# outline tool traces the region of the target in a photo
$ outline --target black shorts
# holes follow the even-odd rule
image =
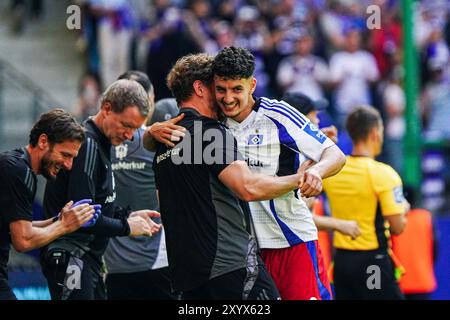
[[[106,280],[107,295],[109,300],[178,300],[178,295],[172,292],[168,267],[154,270],[150,270],[141,272],[125,273],[115,273],[107,275]]]
[[[71,255],[70,252],[62,249],[53,249],[44,253],[41,257],[41,264],[44,276],[46,277],[52,300],[106,300],[106,290],[101,271],[101,267],[96,263],[87,258],[79,258]]]
[[[386,251],[379,250],[367,251],[354,251],[337,249],[334,260],[334,280],[335,296],[336,300],[357,300],[361,299],[366,300],[400,300],[404,299],[394,275],[394,264]]]
[[[264,265],[259,265],[255,268],[249,269],[244,268],[213,278],[201,286],[189,291],[183,292],[183,300],[280,300],[281,298],[273,280]]]

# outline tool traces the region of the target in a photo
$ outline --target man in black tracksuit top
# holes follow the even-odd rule
[[[54,179],[60,169],[70,170],[74,159],[77,155],[82,142],[85,138],[84,130],[71,115],[61,109],[55,109],[41,115],[29,133],[29,144],[25,147],[5,152],[0,154],[0,300],[16,300],[15,296],[8,284],[8,277],[7,266],[11,243],[17,251],[23,252],[44,246],[58,237],[73,231],[77,229],[88,221],[92,223],[94,209],[86,203],[76,207],[71,200],[54,210],[56,215],[60,212],[57,219],[49,219],[42,221],[33,221],[32,212],[32,207],[37,188],[37,175],[41,174],[48,179]]]
[[[231,299],[236,300],[279,299],[279,292],[257,253],[256,241],[248,231],[246,215],[239,202],[239,198],[248,201],[266,200],[280,196],[298,187],[300,175],[273,177],[252,173],[237,148],[237,142],[227,128],[217,120],[217,112],[213,102],[214,95],[211,89],[212,79],[212,57],[203,54],[185,56],[177,61],[168,76],[168,84],[180,107],[180,112],[185,116],[177,124],[187,129],[185,137],[172,148],[162,144],[158,145],[153,164],[160,201],[161,214],[166,234],[169,269],[175,290],[183,291],[184,299]],[[148,136],[152,133],[150,129],[144,137],[145,146],[150,147]]]
[[[48,282],[52,299],[106,299],[105,288],[101,274],[102,264],[102,256],[107,246],[109,237],[118,236],[127,236],[148,235],[159,230],[159,225],[153,223],[148,217],[157,215],[147,209],[134,213],[128,218],[126,209],[114,207],[115,194],[110,155],[111,146],[120,144],[124,141],[131,139],[135,130],[141,126],[149,112],[148,97],[147,93],[138,82],[127,80],[119,80],[112,84],[102,95],[101,108],[97,115],[85,122],[86,138],[80,149],[79,155],[74,161],[72,172],[61,172],[54,182],[47,183],[44,199],[44,211],[47,216],[53,214],[57,208],[69,198],[77,201],[91,197],[95,203],[102,204],[102,215],[94,226],[60,238],[48,245],[47,251],[42,254],[42,267]]]

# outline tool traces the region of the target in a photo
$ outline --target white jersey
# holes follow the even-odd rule
[[[285,102],[261,97],[256,103],[250,115],[243,121],[239,123],[229,118],[226,123],[237,140],[239,150],[243,155],[252,171],[272,176],[283,176],[296,173],[299,166],[306,158],[319,161],[324,150],[334,143],[329,139],[301,113]],[[273,200],[252,202],[249,203],[257,237],[261,248],[285,248],[300,243],[318,239],[316,227],[311,213],[296,191],[292,191]]]

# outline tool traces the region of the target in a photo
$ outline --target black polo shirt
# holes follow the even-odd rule
[[[126,221],[114,218],[116,210],[114,203],[116,196],[114,188],[114,179],[110,156],[111,144],[109,140],[96,125],[93,120],[89,119],[85,122],[86,138],[80,148],[78,155],[73,162],[72,171],[61,170],[54,181],[47,181],[44,197],[44,214],[49,217],[57,214],[66,203],[71,200],[75,202],[84,199],[93,199],[93,203],[102,205],[102,214],[93,227],[81,228],[74,232],[63,236],[48,245],[47,249],[66,249],[79,258],[90,257],[100,266],[102,262],[102,256],[107,246],[109,237],[129,235],[129,227]]]
[[[11,241],[10,236],[9,223],[20,220],[32,221],[32,205],[36,194],[37,182],[37,177],[33,172],[31,166],[30,156],[26,148],[5,152],[0,154],[0,280],[7,279],[7,266]]]
[[[176,290],[190,290],[211,279],[255,263],[256,259],[254,238],[246,231],[246,218],[236,195],[218,179],[218,175],[233,161],[243,159],[237,149],[237,144],[233,136],[224,125],[217,121],[203,116],[193,109],[183,107],[184,118],[177,124],[186,128],[190,134],[172,149],[162,144],[158,146],[153,165],[159,197],[162,220],[166,233],[167,249],[172,282]]]

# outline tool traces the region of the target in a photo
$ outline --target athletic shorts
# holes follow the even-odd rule
[[[394,264],[386,251],[379,250],[367,251],[357,251],[337,249],[335,254],[334,263],[334,287],[337,300],[357,300],[361,299],[366,300],[395,300],[404,299],[394,275]]]
[[[288,248],[274,249],[261,249],[261,255],[268,270],[275,282],[283,300],[332,300],[332,295],[331,290],[325,267],[323,258],[317,241],[308,241],[310,242],[301,243]]]
[[[280,295],[272,278],[262,263],[253,268],[242,268],[211,279],[204,284],[191,290],[183,292],[182,300],[280,300]]]

